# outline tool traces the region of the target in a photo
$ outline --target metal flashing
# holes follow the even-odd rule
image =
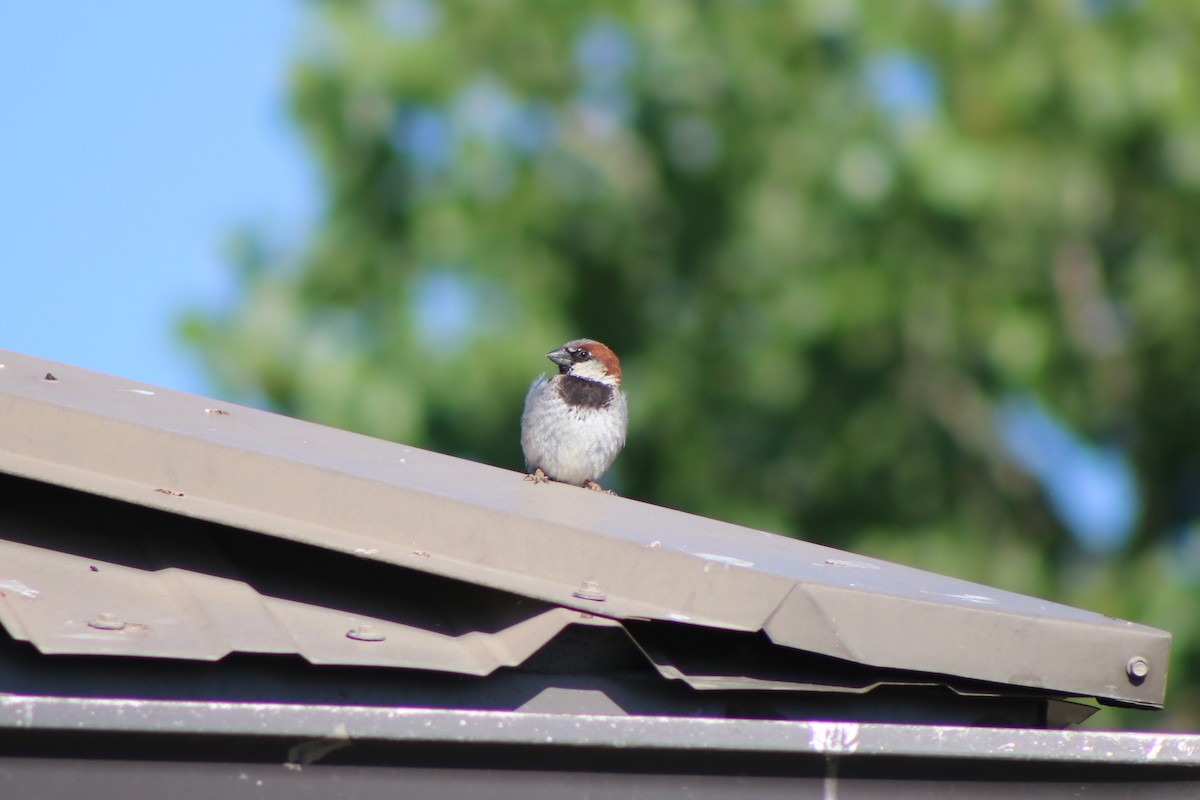
[[[671,717],[545,714],[541,713],[243,703],[202,703],[10,696],[0,696],[0,732],[68,732],[84,729],[97,734],[134,733],[276,737],[287,740],[336,740],[359,744],[384,741],[409,744],[442,742],[473,745],[524,745],[559,749],[598,748],[626,750],[773,753],[789,757],[818,756],[984,759],[1015,763],[1043,762],[1200,768],[1200,736],[1189,734],[1042,730],[779,720],[700,720]]]

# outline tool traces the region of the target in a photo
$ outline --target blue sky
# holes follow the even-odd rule
[[[286,74],[300,36],[303,6],[293,0],[207,0],[203,3],[175,4],[135,0],[119,3],[22,2],[6,9],[0,36],[0,347],[182,390],[203,393],[210,390],[197,361],[177,345],[173,321],[190,304],[218,305],[232,291],[223,251],[227,235],[240,224],[260,225],[286,241],[300,237],[318,202],[313,173],[287,112]]]

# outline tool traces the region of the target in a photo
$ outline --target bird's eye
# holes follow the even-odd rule
[[[586,361],[591,358],[591,354],[586,349],[578,349],[571,352],[573,359],[578,362]]]

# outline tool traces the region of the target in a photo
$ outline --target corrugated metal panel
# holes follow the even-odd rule
[[[683,513],[560,485],[533,485],[517,473],[0,351],[0,471],[466,582],[613,619],[648,619],[739,631],[764,631],[775,644],[885,668],[944,674],[1148,706],[1162,704],[1170,635],[1120,620]],[[1131,675],[1129,664],[1146,664],[1146,676]],[[284,639],[296,643],[295,629],[285,625]],[[218,638],[237,641],[236,630]],[[347,618],[322,623],[343,626]]]
[[[6,515],[0,533],[0,621],[15,639],[29,641],[45,654],[114,655],[217,661],[232,652],[300,655],[311,663],[411,668],[479,675],[522,663],[570,624],[614,625],[618,623],[495,591],[465,614],[452,607],[456,597],[425,597],[419,618],[406,623],[394,613],[388,616],[358,612],[308,598],[295,600],[298,588],[276,580],[290,597],[271,596],[234,577],[240,567],[225,561],[221,549],[192,530],[187,542],[153,539],[118,529],[135,517],[116,520],[118,530],[84,529],[92,537],[87,555],[54,549],[51,545],[71,549],[62,536]],[[193,570],[171,565],[191,562]]]
[[[0,603],[0,620],[14,638],[31,642],[44,654],[93,654],[209,660],[218,660],[232,652],[297,654],[314,664],[373,665],[487,675],[499,667],[519,665],[570,624],[597,624],[574,610],[550,607],[494,632],[476,631],[451,636],[393,621],[258,594],[244,583],[182,570],[152,572],[106,563],[93,575],[87,571],[96,561],[0,541],[0,573],[22,577],[7,580]]]

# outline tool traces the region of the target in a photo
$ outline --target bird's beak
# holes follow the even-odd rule
[[[568,367],[573,363],[570,355],[565,348],[560,348],[547,354],[546,357],[560,367]]]

